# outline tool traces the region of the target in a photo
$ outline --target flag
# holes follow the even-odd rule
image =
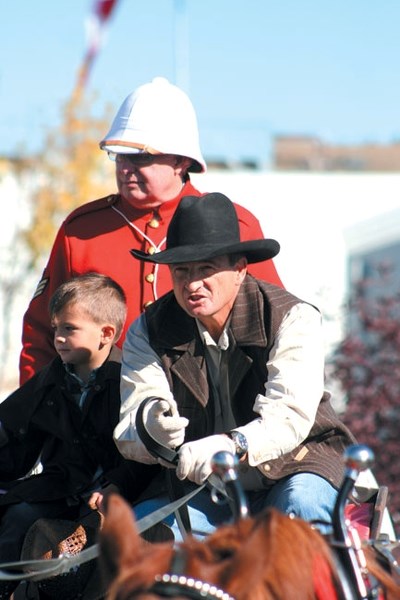
[[[77,90],[81,91],[84,87],[87,81],[91,68],[96,57],[103,44],[106,32],[108,22],[117,3],[117,0],[94,0],[92,12],[89,16],[86,23],[87,37],[87,50],[82,64],[80,69],[77,86]]]

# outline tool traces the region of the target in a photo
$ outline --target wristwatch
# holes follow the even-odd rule
[[[233,430],[228,432],[227,433],[228,437],[234,442],[236,455],[240,460],[248,451],[248,443],[246,438],[244,434],[239,431]]]

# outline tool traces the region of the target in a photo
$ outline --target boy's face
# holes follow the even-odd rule
[[[51,323],[54,334],[54,347],[64,363],[76,365],[90,365],[94,363],[101,353],[100,351],[103,345],[103,326],[94,322],[82,308],[75,304],[67,305],[58,313],[53,317]]]

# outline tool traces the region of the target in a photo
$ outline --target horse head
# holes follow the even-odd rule
[[[174,545],[171,541],[150,543],[141,537],[131,508],[121,497],[114,495],[109,498],[107,510],[99,541],[100,552],[99,561],[108,591],[107,600],[153,600],[159,598],[206,600],[357,600],[394,600],[400,598],[400,587],[372,546],[361,546],[360,540],[351,536],[344,517],[344,507],[359,470],[369,463],[371,456],[365,447],[356,446],[347,453],[347,468],[334,513],[332,535],[323,535],[310,524],[300,519],[285,515],[274,509],[268,509],[251,518],[242,505],[242,495],[231,464],[216,461],[216,472],[232,492],[238,506],[234,523],[221,526],[213,533],[201,541],[190,535],[181,543]]]
[[[337,578],[334,561],[328,545],[320,533],[302,520],[286,516],[271,508],[256,517],[242,519],[231,525],[221,526],[204,540],[200,541],[190,536],[183,542],[175,547],[169,542],[150,544],[139,535],[131,508],[118,495],[109,498],[108,508],[100,538],[100,553],[101,569],[109,585],[108,600],[126,600],[136,598],[141,600],[166,596],[168,586],[174,598],[217,598],[241,600],[304,599],[336,600]]]

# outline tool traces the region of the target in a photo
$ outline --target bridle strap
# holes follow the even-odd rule
[[[161,597],[174,598],[183,596],[192,600],[213,600],[217,599],[226,600],[234,600],[229,594],[211,583],[205,583],[204,581],[185,575],[187,556],[184,548],[179,546],[175,550],[170,564],[169,573],[155,576],[155,582],[147,592],[156,594]]]
[[[180,595],[195,600],[235,600],[232,596],[212,584],[206,583],[196,579],[182,575],[170,574],[165,574],[156,577],[156,583],[147,592],[155,593],[162,597],[173,598]]]

